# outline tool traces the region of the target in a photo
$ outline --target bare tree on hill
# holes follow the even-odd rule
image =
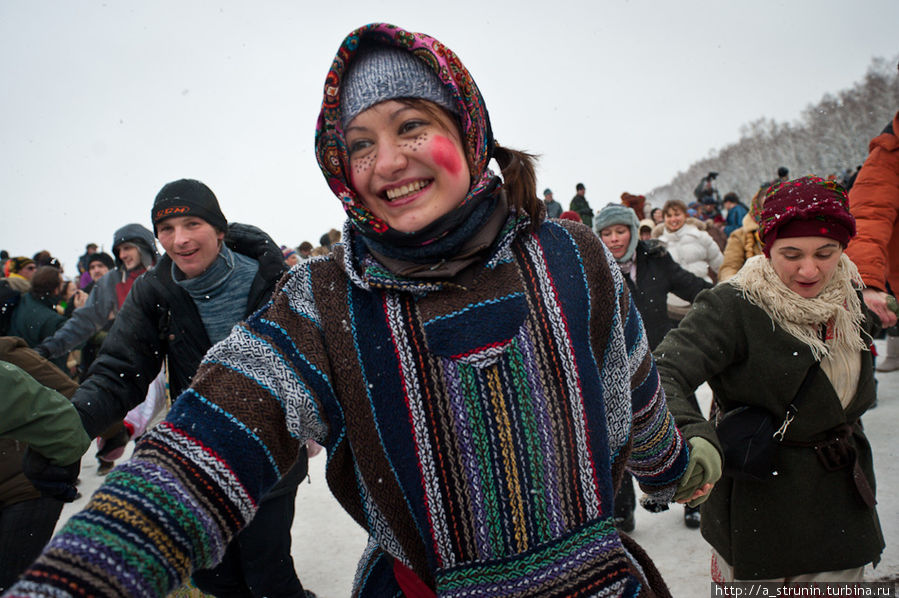
[[[648,203],[657,206],[672,198],[691,201],[696,183],[711,170],[720,173],[716,183],[721,192],[735,191],[748,201],[761,184],[772,180],[779,165],[789,166],[792,177],[812,173],[821,176],[833,174],[839,178],[846,172],[851,172],[863,162],[868,152],[868,142],[881,131],[899,109],[899,76],[896,69],[897,60],[877,58],[872,61],[862,80],[849,89],[826,95],[816,104],[807,106],[796,123],[779,123],[771,119],[761,118],[742,126],[739,141],[713,152],[676,175],[672,181],[647,193]]]

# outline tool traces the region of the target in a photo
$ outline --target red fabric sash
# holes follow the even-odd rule
[[[406,598],[436,598],[436,593],[423,582],[413,571],[398,560],[394,559],[394,564],[393,568],[395,578],[403,593]]]

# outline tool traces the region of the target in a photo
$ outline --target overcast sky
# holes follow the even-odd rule
[[[184,177],[201,179],[213,189],[228,220],[259,225],[280,244],[315,243],[328,228],[341,226],[344,214],[325,184],[314,158],[313,135],[325,75],[340,41],[353,28],[372,21],[385,21],[432,35],[454,50],[472,73],[486,99],[496,138],[506,146],[541,154],[538,188],[550,187],[566,207],[578,181],[586,183],[588,199],[596,210],[624,192],[644,193],[666,182],[699,158],[739,138],[741,125],[762,117],[793,122],[808,105],[861,79],[873,57],[899,56],[899,0],[675,1],[648,0],[530,1],[377,2],[239,1],[1,0],[0,9],[0,246],[14,255],[48,249],[62,260],[70,276],[86,242],[95,241],[108,251],[115,228],[132,221],[148,226],[153,197],[165,182]]]

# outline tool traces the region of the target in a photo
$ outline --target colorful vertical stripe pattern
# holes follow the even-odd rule
[[[645,592],[646,561],[636,567],[612,523],[613,481],[627,462],[639,481],[662,502],[670,499],[687,463],[687,451],[667,411],[639,319],[622,280],[596,237],[583,227],[552,222],[532,235],[515,226],[505,230],[484,282],[412,293],[369,288],[356,270],[347,273],[340,264],[359,262],[360,255],[308,261],[290,271],[268,305],[208,353],[190,391],[180,396],[167,421],[141,442],[132,460],[110,475],[84,512],[71,519],[12,595],[37,595],[40,587],[88,588],[87,593],[128,596],[161,595],[183,582],[191,567],[213,564],[235,532],[250,518],[259,499],[291,465],[302,440],[313,437],[328,448],[327,481],[337,500],[371,535],[372,543],[357,571],[355,597],[396,595],[391,563],[396,558],[446,597],[637,596]]]

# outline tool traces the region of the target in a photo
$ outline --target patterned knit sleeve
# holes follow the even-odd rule
[[[641,318],[626,284],[617,268],[612,268],[617,294],[619,298],[619,319],[623,327],[624,341],[627,349],[630,378],[632,418],[632,449],[627,466],[639,483],[642,490],[649,495],[644,503],[665,504],[672,501],[679,480],[685,471],[689,458],[689,450],[668,409],[658,373],[649,346]]]
[[[230,539],[252,518],[261,498],[293,464],[302,442],[311,437],[325,443],[329,431],[319,406],[331,390],[324,363],[320,328],[310,286],[310,269],[295,269],[279,286],[269,303],[208,352],[189,390],[181,395],[166,420],[146,435],[136,448],[133,458],[115,469],[91,499],[84,511],[71,518],[46,548],[42,556],[10,591],[9,596],[164,596],[184,582],[193,569],[210,567],[219,562]]]

